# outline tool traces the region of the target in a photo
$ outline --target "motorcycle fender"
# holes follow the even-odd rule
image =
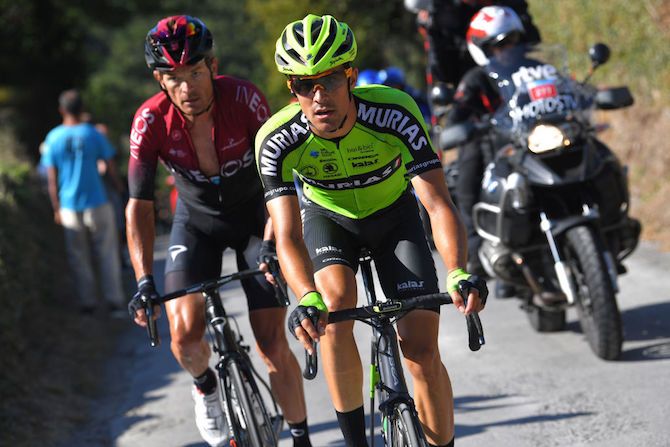
[[[561,236],[564,233],[571,228],[581,225],[594,226],[598,220],[598,216],[592,215],[587,216],[570,216],[565,218],[559,219],[552,219],[550,231],[554,238]]]

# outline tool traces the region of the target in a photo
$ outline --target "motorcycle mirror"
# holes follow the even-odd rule
[[[592,62],[592,70],[599,66],[605,63],[609,60],[610,54],[610,48],[606,44],[602,43],[597,43],[589,49],[589,56]]]
[[[454,93],[454,89],[443,83],[437,83],[430,89],[430,100],[433,105],[440,106],[447,106],[453,102]]]

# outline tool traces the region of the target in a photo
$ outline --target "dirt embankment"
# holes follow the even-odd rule
[[[631,215],[641,220],[643,227],[642,238],[658,243],[658,248],[664,251],[670,251],[670,207],[668,203],[670,196],[670,107],[652,108],[642,104],[638,104],[622,111],[602,112],[597,116],[599,121],[608,122],[612,127],[601,135],[602,140],[620,157],[622,163],[628,166],[631,197]]]

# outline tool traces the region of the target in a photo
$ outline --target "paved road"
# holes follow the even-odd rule
[[[440,348],[454,385],[457,446],[461,447],[502,446],[527,447],[574,446],[670,446],[670,256],[643,244],[627,263],[630,273],[620,279],[619,302],[625,327],[625,340],[622,359],[616,362],[602,362],[591,353],[579,329],[574,311],[568,312],[568,330],[552,334],[536,334],[530,327],[516,300],[491,300],[482,317],[488,344],[476,354],[468,350],[464,319],[451,309],[443,309]],[[129,324],[120,339],[117,351],[110,357],[106,392],[92,414],[94,421],[84,432],[75,434],[66,445],[132,447],[203,446],[193,422],[189,377],[178,366],[170,354],[165,323],[160,327],[165,340],[159,349],[150,349],[143,331]],[[321,374],[316,380],[305,384],[313,444],[317,446],[343,446]],[[225,304],[238,318],[243,331],[252,339],[244,311],[245,305],[236,286],[224,290]],[[356,329],[361,340],[369,340],[368,328],[359,324]],[[364,362],[368,357],[368,342],[360,344]],[[286,430],[279,445],[292,446]],[[302,363],[302,352],[295,342],[292,347]],[[158,258],[156,271],[162,271],[162,260]],[[223,265],[233,265],[229,255]]]

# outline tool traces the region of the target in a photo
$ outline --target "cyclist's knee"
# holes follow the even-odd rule
[[[268,336],[260,337],[257,334],[257,349],[264,362],[268,365],[279,365],[283,363],[286,357],[290,355],[290,350],[285,337]]]
[[[419,379],[425,378],[427,380],[438,376],[443,367],[441,361],[437,343],[421,345],[417,344],[401,344],[402,351],[407,363],[408,368],[412,376]]]
[[[330,340],[335,341],[341,340],[348,339],[353,337],[353,321],[346,321],[334,324],[330,324],[326,326],[326,335]]]

